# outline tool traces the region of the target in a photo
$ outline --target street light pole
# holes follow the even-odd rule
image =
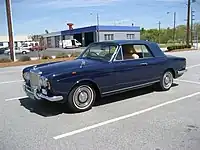
[[[97,12],[97,42],[99,42],[99,14]]]
[[[175,42],[176,32],[176,12],[174,12],[173,15],[173,42]],[[167,14],[170,14],[172,12],[167,12]]]
[[[6,6],[7,18],[8,30],[9,38],[9,42],[10,56],[12,61],[15,61],[14,47],[13,34],[12,24],[11,9],[11,5],[10,0],[5,0],[6,2]]]
[[[160,43],[160,38],[161,32],[160,34],[161,30],[161,22],[159,21],[158,25],[159,23],[159,45]]]
[[[190,29],[190,12],[191,4],[191,0],[188,0],[188,2],[187,7],[188,5],[187,10],[187,28],[186,41],[186,45],[189,46],[190,42],[189,43]]]
[[[195,20],[194,17],[195,15],[194,14],[195,12],[192,8],[191,6],[191,28],[190,26],[191,30],[191,45],[193,45],[193,37],[194,39],[193,35],[194,31],[195,31],[193,25],[194,25],[193,21]]]
[[[174,12],[174,22],[173,35],[173,40],[175,43],[176,31],[176,12]]]

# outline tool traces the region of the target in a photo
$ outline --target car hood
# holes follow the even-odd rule
[[[43,76],[47,76],[55,74],[55,75],[58,74],[75,70],[76,69],[81,68],[81,66],[85,66],[86,67],[101,64],[99,63],[104,63],[101,61],[89,59],[74,59],[76,60],[64,61],[57,62],[42,64],[38,65],[37,64],[34,68],[38,70],[42,73]]]

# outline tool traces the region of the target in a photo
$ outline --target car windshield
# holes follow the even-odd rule
[[[90,45],[89,45],[87,49],[85,49],[87,50],[82,53],[84,54],[81,54],[81,58],[86,58],[97,59],[101,60],[108,61],[112,58],[112,56],[114,53],[117,47],[117,45],[116,44],[100,43],[94,43]]]

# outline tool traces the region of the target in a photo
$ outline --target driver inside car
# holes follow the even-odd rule
[[[137,55],[135,50],[133,46],[131,45],[125,45],[127,46],[124,45],[123,47],[124,59],[139,59],[139,55]]]

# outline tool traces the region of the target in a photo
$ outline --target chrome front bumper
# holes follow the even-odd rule
[[[28,97],[34,100],[41,100],[43,99],[48,101],[55,102],[63,100],[63,96],[56,96],[50,97],[45,95],[41,93],[38,93],[36,87],[35,89],[30,87],[25,84],[24,83],[23,88],[25,92]]]

